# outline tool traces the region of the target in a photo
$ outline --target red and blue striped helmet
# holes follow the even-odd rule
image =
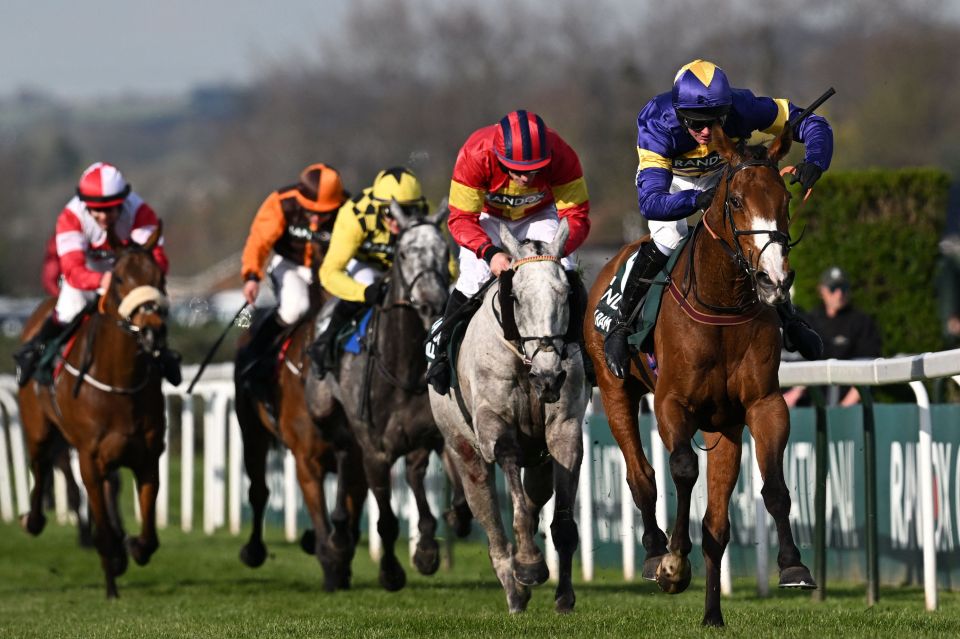
[[[732,102],[731,90],[727,77],[721,68],[710,62],[698,59],[682,66],[675,76],[672,92],[672,100],[674,108],[678,110],[728,110]]]
[[[534,113],[523,110],[517,110],[506,115],[500,121],[494,138],[494,150],[501,163],[509,169],[516,171],[531,171],[540,169],[550,163],[551,159],[546,127],[542,119]]]

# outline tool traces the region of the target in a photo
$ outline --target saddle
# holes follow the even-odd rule
[[[58,357],[61,363],[68,355],[73,347],[78,330],[96,311],[96,302],[91,302],[67,324],[58,335],[45,344],[41,355],[37,362],[33,377],[38,383],[44,386],[52,385],[59,368]],[[92,341],[93,333],[91,332],[87,341]]]
[[[689,231],[675,249],[664,267],[654,279],[641,303],[641,308],[634,312],[629,319],[631,331],[628,342],[647,354],[653,354],[653,335],[663,296],[671,280],[670,273],[678,260],[683,247],[692,235]],[[594,313],[594,327],[605,338],[619,315],[619,307],[622,297],[621,292],[628,259],[619,268],[602,295],[596,306]]]

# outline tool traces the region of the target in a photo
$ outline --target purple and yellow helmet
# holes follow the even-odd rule
[[[672,100],[674,108],[680,113],[689,111],[700,112],[708,111],[718,115],[726,113],[729,109],[732,102],[731,89],[725,73],[721,68],[708,61],[697,59],[683,66],[676,74],[672,90]]]

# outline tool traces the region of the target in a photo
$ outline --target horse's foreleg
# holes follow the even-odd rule
[[[261,566],[267,558],[267,549],[263,541],[263,517],[269,493],[266,482],[266,463],[271,435],[253,414],[248,402],[237,402],[237,414],[241,429],[245,470],[250,481],[248,492],[248,500],[252,509],[252,529],[248,541],[241,549],[239,555],[241,561],[246,565],[253,568]]]
[[[470,533],[473,515],[467,502],[461,477],[452,458],[454,453],[450,451],[449,447],[445,446],[441,457],[445,471],[449,479],[452,490],[452,499],[450,507],[444,514],[444,519],[448,527],[457,537],[466,538]]]
[[[503,472],[513,508],[513,529],[517,547],[514,556],[514,576],[519,583],[528,586],[540,585],[548,579],[549,573],[544,556],[535,540],[536,523],[529,509],[521,478],[521,472],[518,460],[518,451],[516,443],[504,443],[502,439],[496,446],[496,455]]]
[[[377,502],[379,513],[377,529],[382,541],[383,554],[380,561],[379,580],[382,587],[391,592],[402,589],[406,582],[406,575],[395,554],[395,546],[399,533],[399,522],[392,509],[390,501],[391,495],[390,474],[391,462],[370,458],[375,455],[365,455],[364,466],[368,485]]]
[[[437,521],[430,509],[424,481],[431,451],[425,448],[421,448],[408,453],[405,458],[406,464],[406,478],[415,498],[418,511],[418,523],[419,537],[413,560],[414,564],[419,572],[424,575],[433,575],[439,567],[440,559],[439,546],[436,540]]]
[[[315,452],[306,445],[294,451],[297,478],[313,527],[313,531],[306,531],[301,540],[301,545],[304,551],[316,556],[324,572],[324,588],[328,593],[336,590],[342,579],[340,564],[330,546],[332,529],[328,518],[324,485],[325,468],[322,461],[315,456]]]
[[[730,537],[729,502],[739,476],[742,442],[742,429],[736,429],[736,432],[726,436],[713,436],[705,442],[708,449],[707,478],[707,508],[702,523],[702,549],[705,560],[706,581],[705,610],[702,623],[706,626],[723,626],[724,622],[721,610],[720,587],[720,575],[722,558]]]
[[[691,497],[694,486],[698,477],[698,462],[689,440],[681,442],[674,442],[670,456],[670,470],[677,492],[677,512],[669,546],[670,552],[661,559],[656,572],[656,580],[661,590],[670,594],[677,594],[687,589],[691,579],[691,569],[689,557],[692,546],[689,531]]]
[[[667,554],[667,537],[658,524],[656,518],[657,490],[654,471],[643,451],[639,429],[639,391],[628,392],[627,386],[632,384],[629,380],[621,386],[601,387],[601,397],[611,430],[624,456],[626,464],[626,479],[634,501],[640,512],[644,531],[642,541],[645,551],[642,573],[643,579],[654,580],[656,569],[662,557]]]
[[[365,499],[367,488],[362,472],[362,463],[357,473],[354,462],[353,453],[350,449],[340,449],[335,452],[337,479],[337,489],[334,509],[330,516],[331,522],[331,532],[323,547],[317,546],[318,557],[324,555],[321,564],[325,561],[330,565],[330,572],[336,576],[336,588],[349,589],[351,578],[351,564],[359,537],[359,530],[353,527],[359,524],[359,514]]]
[[[553,520],[551,524],[551,535],[558,554],[559,579],[555,595],[555,610],[560,613],[567,613],[573,610],[576,599],[572,583],[572,559],[579,542],[579,533],[574,517],[574,510],[583,453],[582,436],[579,420],[573,419],[562,424],[560,428],[550,428],[547,433],[547,444],[554,461],[552,465],[554,490],[556,497]]]
[[[141,566],[146,565],[152,555],[157,549],[159,545],[156,529],[156,501],[159,489],[159,457],[154,457],[140,468],[135,470],[141,518],[141,532],[139,537],[126,539],[128,550],[136,563]]]
[[[63,446],[57,455],[55,461],[56,467],[60,469],[64,476],[66,483],[68,505],[75,515],[77,520],[78,534],[78,543],[83,547],[89,547],[93,545],[89,506],[85,508],[79,487],[76,481],[71,464],[70,446]]]
[[[34,484],[30,494],[29,504],[30,502],[29,512],[21,516],[21,526],[30,534],[36,536],[42,532],[46,523],[46,517],[44,513],[44,497],[51,475],[51,465],[46,445],[31,445],[29,451],[31,472],[33,476]],[[6,460],[0,460],[0,463],[6,463]]]
[[[795,543],[790,526],[789,515],[791,507],[791,498],[783,476],[783,454],[789,435],[789,414],[781,395],[777,394],[772,399],[752,406],[747,413],[747,423],[755,442],[757,459],[763,482],[761,493],[766,509],[774,519],[777,531],[779,547],[778,564],[780,571],[780,587],[787,588],[816,589],[816,585],[809,570],[801,561],[800,553]]]
[[[121,486],[119,474],[118,470],[113,470],[105,474],[103,486],[104,490],[105,503],[110,524],[117,538],[123,540],[125,536],[121,513],[119,507],[119,495],[121,491]]]
[[[505,532],[497,497],[494,468],[492,464],[485,463],[478,450],[470,443],[462,439],[449,443],[452,460],[462,480],[465,496],[473,515],[483,528],[487,535],[490,561],[496,575],[505,591],[509,612],[516,613],[525,611],[531,595],[530,589],[516,581],[513,570],[514,566],[512,549]]]
[[[124,573],[127,566],[127,556],[120,539],[117,538],[108,513],[108,497],[104,491],[107,481],[90,452],[81,451],[80,456],[81,476],[87,492],[94,523],[94,544],[100,556],[102,568],[105,574],[107,598],[114,598],[118,596],[116,585],[116,577]]]

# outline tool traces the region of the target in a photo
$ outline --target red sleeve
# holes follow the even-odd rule
[[[87,269],[85,251],[88,246],[88,241],[84,236],[79,218],[68,209],[64,209],[57,220],[56,233],[57,252],[59,256],[60,268],[66,282],[75,288],[82,290],[95,290],[99,285],[103,274]]]
[[[61,274],[59,257],[57,254],[56,235],[54,234],[50,238],[46,246],[43,262],[41,276],[41,282],[44,289],[50,296],[57,296],[59,293],[59,279]]]
[[[487,157],[489,153],[485,147],[487,135],[484,128],[472,134],[460,150],[455,164],[448,203],[450,210],[448,225],[452,236],[458,244],[472,251],[480,258],[490,258],[486,253],[497,250],[490,238],[479,224],[479,218],[484,206],[484,197],[489,188],[492,177]]]
[[[137,209],[131,231],[131,239],[139,243],[144,243],[154,231],[159,224],[159,218],[153,210],[148,204],[144,203]],[[162,235],[153,249],[153,257],[166,275],[169,270],[169,261],[166,255],[163,243]]]
[[[569,235],[563,254],[568,255],[576,250],[587,238],[590,228],[589,212],[590,208],[589,197],[580,161],[575,151],[558,135],[554,134],[551,144],[552,151],[551,172],[551,186],[557,205],[559,218],[568,220]]]

